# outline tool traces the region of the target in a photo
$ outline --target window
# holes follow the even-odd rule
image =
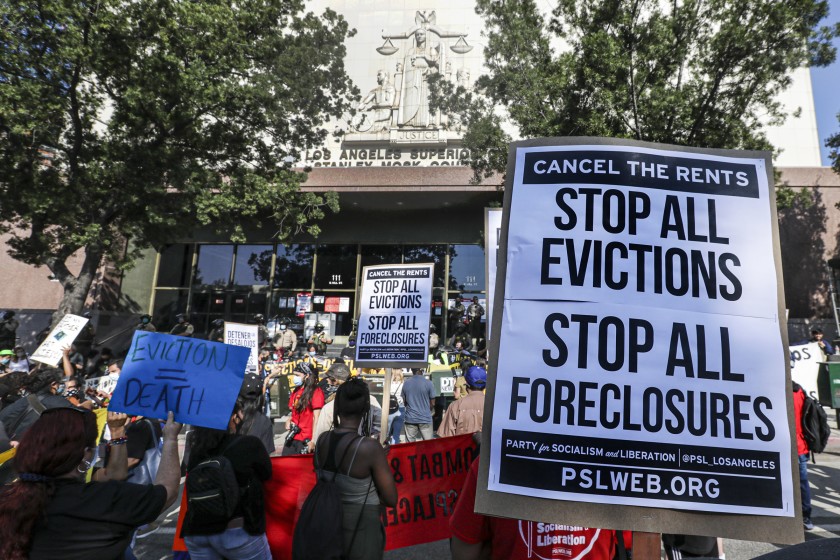
[[[234,247],[233,245],[200,245],[194,285],[224,288],[228,286],[230,278]]]
[[[388,264],[402,264],[402,247],[398,245],[369,245],[361,247],[361,267]]]
[[[484,249],[478,245],[450,245],[450,268],[449,289],[454,291],[469,292],[480,292],[485,290],[485,268]]]
[[[406,245],[404,248],[404,262],[409,264],[422,263],[434,263],[434,267],[433,271],[434,277],[434,287],[445,287],[444,275],[445,277],[445,259],[447,250],[445,245]]]
[[[267,286],[270,279],[272,255],[272,246],[268,245],[238,245],[236,253],[236,263],[234,271],[234,278],[233,282],[235,286],[249,286],[260,285]]]
[[[356,289],[356,271],[357,245],[323,245],[318,247],[315,281],[315,289]]]
[[[184,244],[175,244],[167,247],[160,253],[160,261],[157,282],[157,287],[187,287],[189,282],[190,267],[192,263],[192,245]]]
[[[287,246],[283,245],[278,245],[276,253],[276,264],[274,282],[276,288],[309,290],[311,288],[313,257],[315,250],[315,245],[292,244]]]

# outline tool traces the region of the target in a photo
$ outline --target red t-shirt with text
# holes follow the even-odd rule
[[[470,469],[450,520],[450,528],[452,535],[469,544],[491,541],[492,560],[612,560],[615,550],[615,532],[611,530],[552,524],[486,516],[474,512],[478,465],[477,458]]]
[[[316,387],[313,393],[310,405],[299,412],[295,409],[303,390],[302,388],[295,389],[290,395],[289,402],[289,407],[291,411],[291,422],[297,425],[302,430],[294,436],[294,440],[303,441],[312,438],[314,422],[314,410],[319,410],[323,408],[325,403],[324,393],[320,388]]]

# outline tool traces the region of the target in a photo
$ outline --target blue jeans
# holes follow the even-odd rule
[[[400,406],[398,412],[389,416],[390,434],[392,443],[399,444],[405,419],[405,408]]]
[[[799,458],[799,470],[801,494],[802,512],[803,518],[810,518],[812,513],[810,491],[807,473],[807,466],[809,458],[809,454],[802,454],[798,456]]]
[[[242,528],[234,528],[215,535],[195,536],[188,536],[184,538],[191,560],[222,560],[226,558],[238,560],[271,560],[271,554],[265,533],[254,536],[249,534]]]

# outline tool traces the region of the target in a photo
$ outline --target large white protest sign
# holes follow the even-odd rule
[[[494,372],[487,396],[493,413],[485,415],[485,435],[476,512],[541,521],[565,520],[589,526],[799,542],[801,535],[789,424],[790,391],[784,317],[780,312],[780,261],[769,157],[767,153],[693,149],[602,139],[555,139],[516,143],[511,147],[491,345]],[[755,340],[762,340],[761,351],[755,353]]]
[[[790,354],[791,376],[792,380],[799,384],[805,391],[809,395],[818,400],[818,385],[817,381],[820,368],[820,362],[824,361],[824,355],[821,349],[817,343],[806,343],[808,344],[794,345],[789,347]]]
[[[494,301],[494,292],[496,281],[496,276],[499,246],[499,241],[501,233],[502,221],[502,208],[485,208],[485,252],[487,283],[486,328],[486,334],[489,341],[492,331],[492,326],[491,322],[492,318]]]
[[[69,347],[86,325],[89,319],[71,314],[66,314],[58,324],[30,357],[30,360],[40,362],[55,367],[62,361],[63,347]]]
[[[427,364],[431,301],[433,277],[433,264],[403,264],[364,267],[356,349],[355,365],[362,367],[400,367],[423,366]]]
[[[224,343],[233,345],[245,347],[250,349],[250,354],[246,368],[246,372],[255,372],[258,370],[259,348],[259,332],[258,325],[253,325],[229,322],[225,322],[224,327]]]

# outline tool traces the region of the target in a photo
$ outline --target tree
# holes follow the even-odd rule
[[[105,258],[121,267],[130,266],[144,248],[161,246],[205,224],[239,242],[245,238],[246,224],[270,223],[281,241],[302,229],[315,236],[326,210],[338,211],[337,197],[299,192],[305,175],[291,168],[301,151],[321,144],[327,133],[322,123],[345,112],[358,94],[344,70],[345,39],[354,33],[341,16],[330,10],[319,16],[304,11],[304,0],[262,0],[181,2],[173,0],[48,0],[29,2],[2,0],[0,43],[0,228],[10,234],[9,253],[16,259],[35,266],[47,266],[65,290],[55,318],[81,310],[97,269]],[[78,275],[68,269],[68,258],[80,251],[84,258]]]
[[[509,137],[502,126],[508,118],[523,137],[556,136],[608,136],[699,147],[754,149],[772,149],[763,131],[763,123],[781,124],[786,115],[776,96],[791,84],[790,72],[804,65],[826,65],[833,61],[836,53],[830,42],[838,30],[817,25],[828,13],[827,2],[819,0],[674,0],[668,3],[657,0],[560,0],[550,15],[542,14],[535,0],[477,0],[477,10],[486,23],[486,74],[480,76],[472,93],[438,80],[432,104],[460,117],[467,127],[464,142],[474,158],[470,162],[478,176],[504,171]]]

